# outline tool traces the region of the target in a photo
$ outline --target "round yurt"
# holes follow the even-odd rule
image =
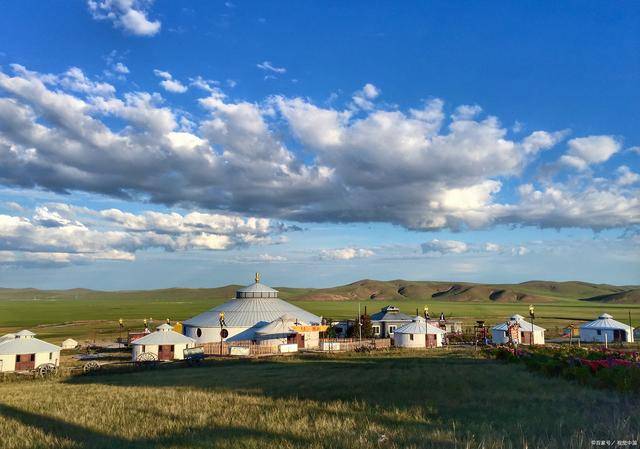
[[[421,348],[442,347],[445,331],[426,322],[423,317],[415,316],[411,322],[395,329],[393,336],[395,346],[407,348]]]
[[[64,340],[61,345],[62,345],[62,349],[70,350],[71,349],[76,349],[74,348],[78,347],[78,342],[75,340],[71,338],[67,338],[69,339]]]
[[[34,370],[42,365],[51,364],[58,366],[60,357],[60,347],[33,337],[37,334],[27,330],[23,330],[14,334],[12,339],[5,335],[0,342],[0,372],[25,371]]]
[[[132,349],[132,361],[139,361],[158,360],[163,361],[184,359],[184,351],[185,349],[194,347],[196,343],[194,339],[174,331],[171,325],[167,324],[163,324],[158,326],[156,331],[145,336],[137,339],[131,343]]]
[[[614,320],[612,316],[606,313],[602,313],[597,319],[580,326],[580,340],[583,342],[634,342],[633,327]]]
[[[515,314],[506,321],[491,328],[492,334],[492,342],[495,344],[509,344],[509,328],[517,328],[513,335],[513,342],[519,344],[530,344],[533,338],[533,344],[542,346],[545,342],[545,329],[539,326],[526,321],[522,315]]]
[[[278,291],[260,283],[259,274],[256,274],[255,283],[237,291],[234,299],[183,322],[184,334],[194,339],[199,343],[219,342],[221,338],[227,341],[254,340],[257,330],[285,315],[311,325],[321,325],[321,318],[296,306],[278,298]],[[220,337],[224,328],[226,337]]]

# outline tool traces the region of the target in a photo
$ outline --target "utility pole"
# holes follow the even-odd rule
[[[362,316],[360,310],[360,303],[358,303],[358,320],[359,338],[360,343],[362,340]]]
[[[630,339],[627,340],[633,343],[635,339],[634,338],[633,329],[631,319],[631,313],[629,309],[628,313],[629,321],[629,325]]]

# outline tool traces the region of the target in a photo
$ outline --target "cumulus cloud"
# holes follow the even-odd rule
[[[495,116],[483,116],[481,111],[459,111],[455,118],[447,119],[442,99],[432,99],[406,111],[377,108],[356,112],[348,105],[343,109],[315,104],[307,99],[273,96],[261,102],[233,101],[214,84],[199,78],[192,79],[206,95],[198,100],[206,115],[198,120],[170,107],[159,93],[119,92],[98,84],[83,73],[41,74],[13,65],[13,73],[0,72],[0,183],[8,186],[46,189],[57,192],[82,191],[167,205],[306,222],[385,222],[420,230],[483,228],[497,223],[551,227],[588,227],[599,229],[637,224],[640,216],[637,190],[633,184],[606,184],[580,174],[581,183],[571,180],[536,185],[523,181],[517,202],[504,203],[497,200],[506,182],[515,183],[536,154],[560,142],[565,133],[538,130],[516,141],[507,137],[508,131]],[[574,156],[592,154],[573,139]],[[163,81],[174,79],[169,72],[156,71]],[[372,99],[378,91],[363,89],[363,96]],[[113,119],[124,126],[112,127]]]
[[[634,172],[627,166],[624,165],[619,167],[616,171],[618,175],[618,177],[616,181],[619,185],[623,186],[627,186],[635,184],[640,181],[640,175]]]
[[[621,143],[612,136],[602,135],[600,136],[591,136],[571,139],[568,143],[569,149],[567,153],[561,157],[560,161],[566,165],[576,168],[578,170],[586,170],[590,165],[604,162],[621,149]]]
[[[149,211],[135,214],[115,209],[95,210],[58,203],[37,207],[31,217],[16,216],[0,214],[0,249],[7,263],[36,263],[43,264],[48,261],[56,265],[64,263],[86,263],[98,260],[133,260],[137,251],[158,247],[167,251],[210,250],[225,250],[253,245],[264,245],[278,243],[276,236],[287,231],[286,226],[267,219],[195,212],[184,214]]]
[[[423,253],[455,254],[465,253],[470,250],[469,245],[464,242],[460,241],[452,240],[444,240],[434,239],[420,245]]]
[[[161,22],[158,20],[150,20],[148,17],[148,9],[154,0],[88,0],[87,4],[92,17],[97,20],[107,20],[113,23],[114,26],[121,29],[130,34],[140,36],[152,36],[158,33],[161,27]]]
[[[380,95],[380,90],[372,84],[368,83],[360,90],[355,92],[352,98],[353,104],[355,108],[359,108],[365,110],[369,110],[373,109],[374,105],[373,100]]]
[[[371,257],[375,255],[374,251],[364,248],[346,247],[348,248],[330,249],[321,250],[319,256],[321,259],[328,260],[349,260],[356,259],[367,258]]]
[[[174,93],[185,93],[188,89],[188,87],[184,85],[179,81],[173,78],[173,76],[169,72],[156,69],[155,68],[154,73],[157,77],[162,78],[162,81],[159,83],[166,91]]]

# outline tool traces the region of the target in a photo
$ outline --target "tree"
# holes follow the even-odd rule
[[[373,338],[374,336],[371,318],[368,314],[365,314],[361,315],[361,326],[362,338]]]

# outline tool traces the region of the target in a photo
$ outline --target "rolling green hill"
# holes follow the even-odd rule
[[[640,303],[640,289],[636,286],[618,286],[574,281],[562,282],[540,281],[530,281],[518,284],[484,284],[456,282],[392,280],[384,281],[364,279],[347,285],[325,288],[299,288],[277,287],[283,299],[297,301],[338,301],[367,300],[396,302],[435,299],[439,301],[505,303],[540,303],[551,302],[561,299],[581,299],[587,301],[599,301],[617,303],[635,304]],[[186,288],[176,288],[153,290],[115,291],[101,291],[85,289],[51,290],[0,288],[0,300],[36,300],[81,299],[98,300],[102,299],[173,300],[205,300],[213,298],[231,298],[239,285],[228,285],[223,287],[194,289]]]

